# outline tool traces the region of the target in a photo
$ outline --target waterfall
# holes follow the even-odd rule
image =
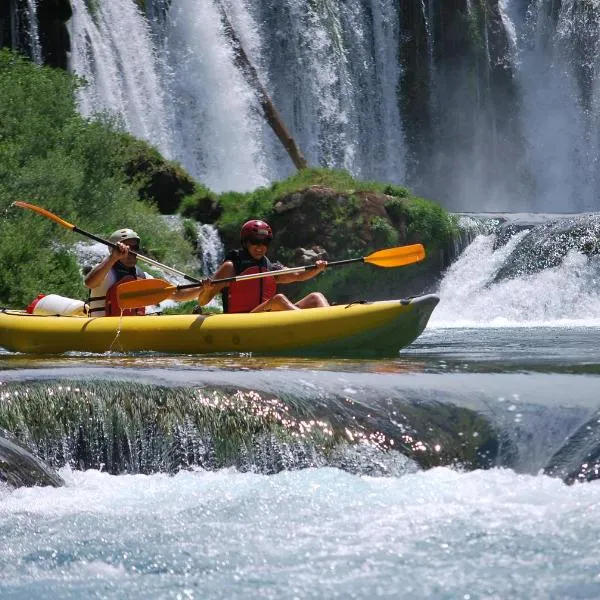
[[[396,91],[400,74],[398,59],[398,16],[393,0],[341,3],[328,0],[313,3],[296,0],[283,0],[275,6],[267,0],[253,0],[250,8],[260,24],[265,54],[262,62],[270,77],[274,99],[310,164],[347,169],[357,175],[399,181],[403,180],[404,148]],[[280,163],[279,173],[286,167]]]
[[[600,273],[600,249],[598,243],[600,232],[600,214],[571,216],[538,215],[538,222],[517,216],[501,224],[504,219],[488,219],[487,233],[480,233],[449,268],[441,282],[439,292],[441,300],[430,322],[432,326],[467,327],[524,326],[597,326],[600,322],[600,294],[598,288]]]
[[[98,3],[92,12],[83,0],[74,0],[71,27],[73,46],[70,68],[90,82],[79,94],[80,111],[87,116],[106,110],[119,116],[128,131],[153,143],[167,155],[179,161],[196,177],[216,191],[252,189],[289,174],[293,166],[260,115],[256,95],[235,64],[230,41],[225,34],[216,0],[207,0],[199,4],[190,0],[174,0],[166,14],[163,0],[148,2],[148,14],[154,19],[149,26],[131,0]],[[276,6],[263,0],[221,1],[248,55],[311,165],[348,169],[357,175],[403,181],[404,145],[396,92],[400,75],[397,53],[399,23],[393,0],[370,0],[367,4],[355,2],[346,9],[331,0],[315,3],[285,0]]]
[[[150,32],[149,25],[132,0],[114,0],[94,3],[94,11],[90,10],[85,0],[72,0],[73,14],[70,24],[72,43],[70,69],[88,82],[79,92],[79,106],[82,114],[89,117],[97,113],[106,112],[117,116],[128,131],[154,145],[167,157],[171,157],[172,133],[169,129],[169,117],[166,108],[164,85],[161,81],[159,63]]]
[[[42,63],[42,51],[39,38],[37,11],[38,0],[27,0],[27,13],[29,24],[29,35],[32,61],[36,64],[41,65]]]
[[[212,276],[220,265],[224,258],[224,248],[217,229],[213,225],[200,223],[197,225],[198,237],[198,248],[202,265],[202,273],[207,276]]]
[[[600,142],[597,133],[600,123],[600,11],[597,4],[565,0],[559,4],[544,0],[500,0],[496,2],[465,2],[464,9],[436,0],[415,0],[399,7],[395,0],[279,0],[276,4],[269,0],[146,0],[146,18],[133,0],[73,1],[71,68],[89,82],[79,95],[80,111],[87,116],[106,110],[118,116],[127,130],[157,146],[167,157],[178,160],[195,177],[214,190],[251,190],[287,176],[294,170],[290,160],[261,115],[256,93],[241,71],[220,15],[224,10],[264,86],[310,165],[347,169],[358,177],[406,184],[417,193],[440,201],[450,210],[581,211],[598,209]]]
[[[521,94],[521,123],[532,171],[535,175],[535,191],[529,208],[546,211],[580,211],[598,209],[598,164],[600,149],[597,134],[599,117],[597,91],[598,84],[593,77],[589,82],[589,92],[596,96],[586,103],[579,70],[589,68],[593,72],[598,70],[598,42],[587,48],[580,37],[589,36],[598,39],[600,23],[599,16],[578,14],[572,0],[562,3],[557,22],[550,12],[547,2],[540,0],[531,3],[524,21],[513,4],[516,0],[504,0],[504,10],[511,27],[515,31],[518,50],[516,75]]]
[[[165,30],[164,52],[170,71],[170,102],[174,111],[174,125],[176,132],[175,158],[187,167],[192,174],[216,191],[231,190],[245,191],[267,184],[269,180],[263,139],[265,126],[259,114],[255,94],[234,63],[233,49],[225,34],[217,5],[213,1],[173,0]],[[255,26],[249,18],[246,30],[239,31],[249,37]]]

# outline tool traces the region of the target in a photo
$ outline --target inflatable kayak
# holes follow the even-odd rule
[[[253,353],[269,355],[368,357],[377,356],[396,356],[399,350],[413,342],[424,330],[432,312],[440,299],[434,294],[407,299],[379,301],[293,311],[240,314],[129,316],[125,317],[101,317],[38,315],[9,309],[0,309],[0,347],[13,352],[51,354],[73,351],[99,353],[110,352],[152,352],[188,354],[223,353]]]

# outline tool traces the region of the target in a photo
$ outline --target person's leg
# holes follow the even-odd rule
[[[323,294],[319,292],[314,292],[299,300],[296,304],[297,308],[304,309],[322,307],[330,306],[327,300]]]
[[[254,308],[251,312],[281,311],[292,310],[299,310],[300,308],[292,303],[285,295],[281,294],[276,294],[276,295]]]

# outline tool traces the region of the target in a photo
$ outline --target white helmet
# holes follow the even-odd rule
[[[112,233],[108,239],[113,243],[122,242],[126,240],[136,240],[140,243],[140,238],[138,234],[134,230],[127,228],[117,230]]]

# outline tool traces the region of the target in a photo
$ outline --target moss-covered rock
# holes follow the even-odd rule
[[[275,242],[290,248],[294,248],[318,244],[326,248],[330,254],[339,256],[355,250],[406,241],[406,227],[404,223],[397,230],[391,222],[385,207],[387,196],[379,192],[360,191],[355,193],[343,193],[327,187],[313,186],[306,189],[296,192],[277,201],[274,206],[272,222],[275,232]],[[387,224],[389,235],[385,235],[386,229],[381,223]]]
[[[167,160],[154,148],[148,144],[124,133],[123,138],[127,140],[123,159],[124,171],[130,183],[135,183],[141,200],[148,201],[156,205],[162,214],[174,214],[178,209],[183,198],[193,194],[196,190],[196,184],[186,171],[177,163]]]
[[[215,223],[221,216],[224,210],[222,204],[218,201],[218,195],[198,183],[193,193],[183,199],[179,210],[182,216],[193,219],[199,222],[211,224]]]

